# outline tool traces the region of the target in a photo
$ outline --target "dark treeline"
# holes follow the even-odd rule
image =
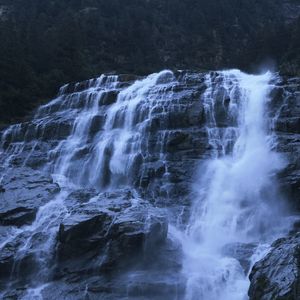
[[[0,0],[0,122],[9,123],[20,119],[40,103],[54,96],[59,86],[67,82],[85,79],[96,76],[103,72],[121,72],[143,74],[166,68],[181,69],[212,69],[235,67],[252,71],[265,61],[273,61],[284,74],[295,75],[300,73],[300,14],[299,0],[75,0]]]

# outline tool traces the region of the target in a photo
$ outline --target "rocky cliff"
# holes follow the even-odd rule
[[[272,244],[269,254],[260,261],[255,264],[250,274],[251,285],[249,292],[250,299],[256,300],[291,299],[297,299],[300,297],[299,290],[299,274],[300,270],[299,265],[299,225],[296,221],[294,226],[291,230],[288,237],[279,239]],[[285,168],[279,175],[279,182],[282,194],[286,196],[290,201],[291,209],[295,214],[299,214],[299,202],[300,198],[299,191],[300,185],[299,178],[299,151],[300,147],[299,140],[299,132],[300,128],[299,119],[300,114],[299,107],[300,99],[299,78],[294,78],[282,81],[274,91],[271,107],[277,110],[278,119],[276,118],[275,126],[276,134],[278,138],[277,150],[285,155],[287,159],[287,164]],[[281,105],[278,110],[278,100]]]
[[[144,78],[131,75],[103,75],[98,78],[62,87],[56,99],[38,109],[30,121],[12,126],[2,133],[0,199],[0,289],[2,299],[32,299],[36,294],[48,299],[163,299],[184,299],[186,280],[182,273],[182,246],[169,232],[175,228],[185,228],[191,213],[191,205],[195,196],[193,186],[198,167],[212,155],[212,151],[222,152],[221,146],[210,145],[207,129],[208,115],[203,98],[209,77],[213,91],[215,124],[220,129],[235,126],[228,112],[229,103],[236,97],[223,87],[224,75],[218,72],[204,73],[185,71],[164,71]],[[300,208],[300,170],[299,166],[300,128],[300,82],[298,78],[282,79],[275,77],[268,108],[270,123],[277,137],[276,150],[284,155],[286,162],[284,169],[277,175],[281,194],[289,202],[292,213],[298,213]],[[299,278],[297,222],[291,235],[274,243],[269,254],[254,266],[250,276],[251,284],[249,292],[250,299],[296,299],[300,297],[298,286]],[[250,265],[249,256],[254,246],[248,245],[246,251],[243,246],[240,252],[235,248],[233,257],[238,254],[246,272]]]

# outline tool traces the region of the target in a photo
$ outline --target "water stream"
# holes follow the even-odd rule
[[[246,300],[249,284],[248,275],[252,265],[268,251],[270,243],[288,230],[289,224],[286,220],[284,202],[277,189],[276,175],[285,165],[284,159],[274,151],[276,137],[272,132],[272,120],[268,114],[267,107],[276,77],[270,72],[260,75],[249,75],[236,70],[205,74],[205,91],[197,101],[202,101],[205,119],[208,159],[201,158],[193,187],[194,195],[189,222],[180,228],[170,225],[169,235],[181,242],[183,250],[183,274],[186,279],[185,300]],[[33,223],[11,231],[11,236],[0,241],[1,249],[11,240],[22,240],[16,251],[16,261],[32,252],[36,259],[37,275],[28,285],[28,292],[24,299],[42,298],[41,292],[50,280],[51,262],[55,249],[56,237],[61,220],[68,217],[69,212],[64,203],[72,189],[91,188],[101,191],[128,186],[142,187],[136,180],[142,178],[144,163],[158,162],[163,165],[161,177],[166,186],[171,175],[168,166],[174,157],[169,154],[170,161],[166,160],[166,146],[170,133],[182,134],[184,128],[176,128],[169,112],[180,113],[181,105],[173,96],[172,88],[189,89],[188,80],[179,86],[172,71],[163,71],[132,83],[124,88],[118,76],[102,76],[95,80],[90,80],[82,91],[77,84],[71,94],[67,92],[68,86],[64,86],[56,99],[40,108],[25,132],[21,124],[10,127],[2,136],[2,165],[8,168],[12,160],[26,150],[29,154],[24,158],[23,167],[27,164],[37,149],[42,149],[44,142],[57,138],[50,146],[46,162],[42,170],[51,174],[61,187],[61,192],[51,201],[40,208]],[[64,138],[54,136],[62,133],[71,123],[71,128]],[[196,135],[198,128],[193,125],[188,133]],[[41,235],[41,244],[35,244],[37,235]],[[188,96],[182,95],[182,101],[191,101]],[[14,268],[12,275],[18,274]]]
[[[268,72],[262,75],[248,75],[237,70],[221,71],[221,82],[213,82],[210,75],[206,76],[207,89],[203,96],[207,121],[206,125],[210,144],[212,148],[211,158],[199,167],[198,178],[195,184],[197,195],[192,208],[192,213],[187,230],[184,234],[173,229],[174,233],[181,241],[184,251],[184,272],[187,278],[186,300],[241,300],[248,299],[247,294],[249,283],[247,276],[251,265],[266,253],[270,243],[286,231],[289,225],[284,216],[284,205],[276,187],[275,174],[284,167],[285,163],[281,156],[273,150],[276,140],[270,129],[270,121],[266,108],[273,85],[270,83],[274,75]],[[229,97],[223,97],[223,105],[228,107],[228,119],[231,125],[226,127],[220,127],[217,123],[217,94],[223,88]],[[243,260],[239,257],[239,253],[244,256]]]

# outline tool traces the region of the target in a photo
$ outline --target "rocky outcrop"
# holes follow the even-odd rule
[[[1,182],[0,205],[0,225],[5,226],[22,226],[27,224],[31,224],[34,220],[38,209],[54,198],[55,194],[59,192],[60,188],[55,182],[54,184],[51,177],[39,171],[35,171],[29,168],[12,168],[14,169],[7,170],[3,176]]]
[[[112,268],[116,263],[125,262],[129,263],[130,257],[137,259],[137,257],[148,252],[150,253],[156,247],[166,241],[168,228],[168,223],[165,215],[158,209],[152,207],[149,203],[134,197],[130,190],[124,190],[111,193],[106,193],[95,196],[88,202],[75,205],[73,204],[68,217],[60,225],[58,236],[58,250],[57,254],[59,262],[79,258],[83,254],[100,255],[102,250],[103,260],[101,264],[107,268]],[[96,268],[102,268],[98,264]],[[71,266],[77,265],[72,262]]]
[[[251,283],[249,293],[250,300],[296,300],[300,299],[300,233],[297,233],[296,235],[280,239],[273,243],[271,251],[260,261],[255,264],[251,272],[250,277]]]
[[[18,250],[27,244],[37,248],[37,246],[40,242],[45,241],[45,233],[39,232],[32,233],[30,227],[35,220],[39,209],[53,200],[60,190],[59,186],[53,182],[51,177],[42,172],[25,167],[8,169],[2,174],[0,198],[0,243],[1,247],[0,262],[0,290],[4,290],[5,282],[9,281],[10,276],[17,277],[21,280],[29,280],[36,270],[36,260],[34,252],[36,249],[26,253]],[[20,230],[21,227],[25,229]]]
[[[55,233],[56,239],[56,248],[54,252],[47,253],[47,263],[53,282],[42,292],[46,300],[50,298],[59,291],[58,297],[69,295],[73,299],[82,299],[82,293],[86,290],[87,295],[109,295],[112,300],[115,293],[117,299],[128,292],[133,297],[148,293],[151,300],[153,295],[162,295],[177,294],[180,286],[182,294],[184,289],[179,273],[176,280],[170,280],[171,277],[177,277],[171,274],[181,269],[179,258],[181,251],[180,246],[167,238],[168,226],[168,220],[164,210],[154,207],[147,201],[140,199],[135,192],[127,189],[117,190],[113,192],[99,193],[92,189],[82,189],[71,192],[66,198],[65,203],[68,211],[67,218],[60,219]],[[21,298],[26,294],[26,287],[21,287],[32,279],[35,271],[40,272],[35,255],[40,255],[39,260],[44,261],[43,254],[35,254],[39,244],[50,237],[44,237],[43,227],[32,232],[29,228],[4,245],[0,257],[0,286],[2,290],[6,289],[6,281],[10,276],[16,276],[20,281],[13,283],[19,288],[14,291],[10,288],[1,296],[5,299],[12,297]],[[18,249],[27,243],[31,246],[32,251],[21,253]],[[76,293],[72,287],[77,284]]]
[[[108,76],[79,83],[67,85],[62,88],[58,98],[38,110],[33,120],[14,126],[3,133],[0,161],[3,166],[0,170],[0,292],[0,297],[7,299],[24,297],[29,284],[47,283],[42,292],[44,299],[90,299],[138,299],[155,300],[184,299],[185,280],[181,272],[181,246],[168,233],[169,223],[185,226],[189,216],[191,202],[194,196],[192,186],[198,165],[211,156],[212,145],[208,144],[205,107],[202,100],[206,86],[204,73],[180,71],[174,73],[166,72],[158,78],[153,88],[142,92],[132,120],[133,126],[130,130],[142,132],[140,136],[131,136],[124,150],[125,155],[131,154],[125,169],[112,174],[112,157],[119,145],[113,145],[113,138],[105,133],[109,111],[118,102],[118,96],[138,78],[130,75]],[[276,148],[286,159],[286,166],[278,177],[281,192],[287,195],[293,207],[300,210],[299,195],[300,180],[299,149],[300,145],[299,118],[299,79],[290,79],[277,83],[270,100],[270,116],[273,120],[278,142]],[[252,300],[287,299],[296,293],[299,235],[275,242],[269,255],[255,265],[251,274],[251,288],[249,294]],[[236,125],[227,113],[232,95],[218,85],[223,78],[213,71],[211,75],[216,124],[218,129]],[[247,275],[250,267],[250,259],[256,244],[235,243],[227,245],[223,250],[224,254],[238,260]],[[65,153],[62,145],[76,130],[75,121],[81,113],[90,118],[87,123],[83,117],[77,124],[82,127],[85,137],[80,145],[75,138]],[[67,163],[72,167],[60,178],[61,188],[51,178],[56,163],[59,167],[66,161],[58,159],[63,155],[68,158]],[[124,119],[123,111],[130,110],[125,104],[117,107],[118,112],[112,120],[112,130],[115,134],[122,126]],[[96,159],[89,163],[89,159],[104,155],[103,164],[95,165]],[[46,214],[46,222],[39,223],[38,215]],[[114,163],[118,163],[124,157],[116,156]],[[9,277],[15,280],[8,289]],[[103,149],[98,145],[107,139]],[[89,174],[95,181],[87,181]],[[47,269],[47,276],[39,271]],[[138,153],[129,152],[133,149],[138,149]],[[70,180],[65,188],[65,179]]]
[[[70,216],[60,224],[58,235],[57,254],[57,264],[53,275],[56,282],[52,283],[42,292],[46,295],[53,292],[59,284],[60,293],[72,295],[72,299],[80,299],[80,294],[85,290],[91,299],[97,298],[100,293],[101,297],[106,296],[110,299],[118,299],[126,293],[129,298],[142,297],[146,299],[156,299],[157,296],[169,299],[173,296],[184,292],[183,280],[178,272],[181,267],[179,260],[181,250],[180,246],[167,238],[168,226],[168,221],[164,211],[154,207],[148,202],[136,197],[130,190],[120,190],[113,192],[102,193],[92,197],[88,202],[84,201],[74,206],[74,193],[69,197],[70,203]],[[77,284],[77,291],[81,289],[81,293],[77,294],[71,286]],[[80,191],[82,199],[86,199],[86,194]],[[61,282],[67,282],[65,286],[61,286]]]
[[[300,211],[300,156],[299,152],[300,146],[300,78],[294,78],[285,80],[278,85],[273,92],[271,103],[271,109],[275,123],[274,126],[276,131],[277,145],[277,149],[283,156],[286,163],[285,167],[278,176],[278,180],[281,191],[289,200],[294,210]]]
[[[286,165],[278,175],[278,181],[281,194],[289,200],[290,208],[293,212],[300,212],[300,156],[299,152],[300,146],[300,78],[294,78],[292,79],[285,79],[273,90],[270,105],[270,111],[273,115],[277,141],[277,150],[281,153]],[[250,275],[251,285],[249,291],[250,300],[296,300],[300,299],[300,269],[299,265],[300,253],[300,243],[299,226],[296,226],[293,231],[293,235],[280,239],[273,243],[270,253],[265,257],[254,265]]]
[[[137,110],[134,122],[145,127],[141,150],[125,178],[120,176],[119,184],[123,189],[117,189],[111,184],[110,159],[114,149],[107,147],[104,153],[108,159],[103,168],[93,172],[101,172],[110,191],[99,194],[99,186],[86,184],[70,186],[67,192],[64,187],[58,195],[59,188],[47,174],[61,153],[57,148],[67,138],[74,129],[72,125],[80,112],[85,112],[91,108],[90,102],[103,90],[97,106],[98,111],[91,119],[85,132],[87,136],[83,147],[76,146],[72,161],[79,161],[80,168],[93,154],[97,139],[102,134],[109,109],[116,103],[118,95],[138,78],[121,74],[111,87],[103,88],[113,77],[102,77],[102,83],[94,80],[63,87],[58,98],[38,110],[33,120],[12,127],[3,134],[1,163],[7,166],[11,172],[3,169],[0,194],[3,200],[3,210],[0,215],[3,232],[0,236],[2,244],[0,284],[4,299],[23,297],[26,292],[26,284],[40,279],[50,283],[43,291],[44,299],[63,298],[82,299],[82,294],[86,293],[92,298],[106,297],[120,299],[126,295],[133,298],[158,299],[173,299],[184,293],[184,280],[181,274],[181,246],[167,236],[169,219],[177,218],[179,211],[182,218],[187,218],[183,209],[189,205],[189,188],[197,161],[208,151],[207,144],[203,106],[199,100],[206,87],[204,83],[204,74],[177,72],[175,81],[172,72],[167,72],[165,77],[159,77],[157,89],[152,92],[149,99],[144,96],[146,105]],[[7,288],[9,277],[17,279],[13,285],[17,289]],[[39,208],[46,221],[35,220]],[[157,101],[157,105],[147,107],[147,101]],[[83,169],[71,169],[73,173],[86,173]],[[115,128],[120,127],[121,117],[115,120]],[[21,235],[15,228],[21,226],[25,228]],[[164,209],[159,207],[170,206],[168,217]],[[129,191],[123,185],[133,186]],[[47,279],[41,269],[47,270]],[[42,230],[46,225],[48,235]],[[58,203],[51,206],[51,200]],[[38,244],[47,245],[45,249]],[[151,118],[147,118],[151,109]],[[11,234],[11,240],[6,239]]]
[[[159,78],[157,89],[153,90],[157,103],[153,108],[150,103],[137,108],[135,121],[138,127],[145,123],[145,132],[140,155],[136,156],[129,175],[125,178],[120,178],[120,181],[129,181],[142,194],[160,206],[173,205],[178,206],[177,198],[182,197],[181,201],[184,205],[190,203],[189,193],[198,160],[209,156],[209,147],[207,143],[207,134],[204,127],[205,121],[205,114],[201,97],[206,88],[204,73],[179,71],[173,74],[169,72]],[[9,155],[14,153],[9,159],[11,165],[16,166],[24,165],[36,169],[53,164],[59,154],[55,149],[59,143],[67,138],[72,131],[72,126],[79,113],[89,109],[88,102],[99,93],[102,92],[99,101],[99,110],[90,120],[85,146],[77,148],[73,160],[77,160],[83,164],[93,155],[97,135],[103,133],[108,112],[112,104],[116,102],[117,95],[137,79],[142,79],[135,76],[125,74],[117,76],[105,76],[101,79],[93,79],[81,83],[67,85],[61,88],[58,98],[39,109],[32,121],[13,126],[3,133],[2,145]],[[111,184],[111,174],[109,169],[103,171],[102,181],[101,185],[106,186]],[[108,144],[104,152],[108,161],[114,150]],[[219,97],[220,114],[226,115],[222,104],[224,92]],[[121,115],[115,122],[114,128],[120,127]],[[113,87],[105,88],[110,80],[115,80]],[[145,101],[153,101],[153,96],[145,96]],[[146,119],[151,109],[151,118]],[[78,172],[83,171],[78,169],[72,172]],[[0,162],[5,160],[0,157]],[[218,73],[212,73],[217,77]],[[227,120],[223,120],[224,126]],[[110,164],[106,163],[107,169]]]

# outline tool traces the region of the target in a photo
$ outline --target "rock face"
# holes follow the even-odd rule
[[[124,185],[128,184],[132,185],[158,206],[178,206],[180,210],[191,201],[189,196],[193,179],[199,160],[209,156],[209,147],[207,143],[207,135],[204,127],[205,121],[205,115],[201,97],[206,88],[205,82],[205,73],[180,72],[174,73],[167,71],[158,76],[157,81],[149,84],[144,94],[138,95],[135,100],[140,102],[133,108],[132,131],[139,132],[144,136],[134,136],[130,133],[128,148],[132,139],[138,141],[130,152],[124,164],[128,164],[125,176],[118,170],[112,171],[110,160],[117,157],[116,147],[122,147],[121,136],[129,135],[126,129],[118,138],[108,137],[107,129],[111,127],[110,121],[114,121],[112,127],[117,129],[126,127],[128,120],[124,117],[130,108],[126,102],[132,96],[130,88],[136,79],[142,79],[131,75],[107,76],[76,84],[67,85],[61,88],[58,98],[39,109],[32,121],[12,126],[3,134],[2,145],[8,154],[14,153],[8,158],[13,166],[20,166],[24,164],[31,168],[38,169],[49,166],[49,172],[57,172],[61,162],[59,158],[63,153],[64,141],[73,138],[77,134],[76,129],[80,126],[85,128],[79,133],[80,143],[71,149],[69,168],[65,172],[67,176],[74,178],[77,183],[94,188],[103,189],[114,185],[113,180]],[[220,93],[218,102],[221,108],[219,115],[224,118],[226,114],[222,105],[223,97],[227,96]],[[92,170],[96,163],[102,165],[100,173],[96,179]],[[119,93],[125,103],[123,107],[116,103]],[[103,155],[97,152],[97,148],[103,147]],[[97,161],[98,156],[104,156],[102,162]],[[179,196],[183,207],[177,205]],[[83,174],[80,179],[74,174]],[[108,142],[100,143],[108,138]],[[223,120],[224,126],[227,120]],[[81,169],[84,164],[85,170]]]
[[[12,168],[14,169],[7,170],[1,180],[0,207],[0,225],[5,226],[13,225],[18,227],[30,224],[34,221],[38,209],[49,201],[53,199],[54,195],[58,193],[60,189],[58,184],[54,183],[51,177],[41,172],[27,168]]]
[[[143,290],[147,284],[155,290],[157,285],[156,281],[148,282],[150,278],[148,272],[152,271],[149,265],[152,260],[154,264],[165,264],[163,253],[170,250],[171,244],[167,239],[168,225],[167,217],[161,209],[155,208],[147,202],[135,197],[130,190],[110,192],[96,195],[88,202],[83,203],[71,204],[70,213],[67,219],[60,223],[57,248],[57,264],[53,276],[57,279],[81,283],[82,278],[86,278],[85,286],[92,294],[98,290],[112,294],[113,288],[118,293],[124,283],[109,283],[110,287],[106,286],[109,277],[126,272],[129,267],[137,272],[136,284],[141,283]],[[99,272],[103,274],[102,278],[103,282],[99,281],[96,288],[94,282],[89,280],[90,277],[99,276]],[[166,285],[167,277],[160,275],[161,285]],[[177,287],[174,282],[168,291],[174,293]],[[132,293],[139,293],[137,288],[131,287]],[[173,260],[172,264],[179,269],[178,263]],[[156,258],[151,257],[155,253]],[[114,287],[114,284],[120,285]]]
[[[207,109],[203,99],[207,86],[207,77],[211,80],[216,126],[223,128],[236,125],[227,112],[232,99],[222,84],[223,77],[217,72],[206,73],[164,71],[145,78],[130,75],[106,76],[62,87],[57,98],[38,110],[32,120],[11,127],[3,133],[1,140],[0,174],[0,296],[4,299],[34,298],[35,288],[43,286],[41,293],[44,299],[126,299],[163,300],[184,299],[185,281],[181,272],[182,248],[168,232],[171,224],[184,227],[189,216],[191,203],[194,196],[192,187],[198,165],[212,155],[205,126]],[[277,82],[269,103],[269,109],[278,141],[277,148],[286,159],[286,167],[278,177],[280,192],[288,195],[291,205],[300,211],[299,195],[300,172],[299,159],[300,135],[299,131],[300,79],[290,79]],[[251,274],[251,288],[249,294],[252,299],[298,299],[292,298],[269,298],[278,295],[288,296],[291,290],[298,296],[296,287],[297,275],[283,278],[284,274],[299,272],[296,259],[299,239],[297,235],[276,243],[269,255],[255,266]],[[242,243],[229,245],[223,249],[225,254],[238,260],[247,274],[250,267],[249,259],[255,245]],[[277,281],[283,279],[292,284],[286,286]]]
[[[280,239],[273,243],[270,253],[260,261],[254,265],[250,275],[251,285],[249,291],[249,296],[251,300],[297,300],[300,296],[300,269],[299,265],[300,253],[300,233],[296,234],[296,235]]]
[[[299,153],[300,145],[300,82],[299,78],[294,78],[282,82],[274,92],[275,93],[271,103],[272,103],[273,109],[276,109],[276,117],[275,128],[278,139],[278,145],[277,147],[278,151],[282,153],[286,159],[287,163],[286,167],[279,176],[279,182],[282,192],[288,196],[292,201],[291,203],[294,209],[298,211],[300,210],[300,165]]]
[[[300,81],[298,77],[281,81],[273,91],[271,96],[270,111],[274,117],[274,128],[276,132],[277,142],[277,149],[282,155],[285,160],[286,166],[278,176],[278,181],[281,194],[286,196],[289,201],[292,212],[299,212],[300,206],[300,152],[299,154],[300,145]],[[250,300],[293,300],[300,299],[300,276],[299,257],[300,242],[299,233],[295,234],[299,231],[299,227],[295,226],[294,234],[295,235],[280,239],[273,244],[270,253],[260,261],[255,264],[251,272],[250,277],[251,285],[249,291]]]
[[[38,286],[45,282],[50,283],[43,291],[44,299],[59,298],[82,299],[82,294],[86,293],[88,297],[98,299],[100,295],[109,299],[128,297],[150,299],[173,299],[184,294],[184,280],[181,274],[181,247],[167,236],[169,223],[180,213],[183,221],[185,217],[185,209],[190,203],[190,188],[196,163],[207,151],[207,142],[203,106],[200,100],[205,87],[204,74],[166,71],[145,79],[129,75],[108,76],[62,87],[58,98],[38,110],[32,121],[13,126],[3,133],[1,141],[3,151],[0,159],[3,166],[0,194],[2,211],[0,211],[2,252],[0,261],[1,267],[0,282],[3,298],[23,298],[28,292],[27,285]],[[48,174],[60,174],[58,186]],[[120,160],[127,168],[123,170],[118,170]],[[130,114],[131,108],[133,119],[128,121],[125,116]],[[128,136],[126,144],[122,145],[122,136]],[[132,109],[129,104],[134,101],[139,104]],[[133,136],[135,132],[142,132],[142,136]],[[15,278],[14,283],[9,284],[9,278]],[[102,162],[97,161],[97,157],[104,157]],[[170,206],[168,215],[164,208]],[[103,153],[96,152],[103,146]],[[129,130],[125,122],[131,122]]]
[[[110,269],[116,262],[129,262],[130,257],[140,255],[165,242],[167,237],[168,225],[166,217],[159,210],[152,207],[148,202],[135,198],[130,191],[123,190],[112,193],[106,193],[95,196],[90,202],[75,205],[73,204],[68,218],[60,224],[58,235],[58,257],[59,261],[80,257],[82,254],[92,252],[93,257],[98,254],[104,249],[108,241],[111,241],[104,253],[103,265]],[[124,255],[124,260],[119,257]],[[102,268],[98,264],[97,268]]]

